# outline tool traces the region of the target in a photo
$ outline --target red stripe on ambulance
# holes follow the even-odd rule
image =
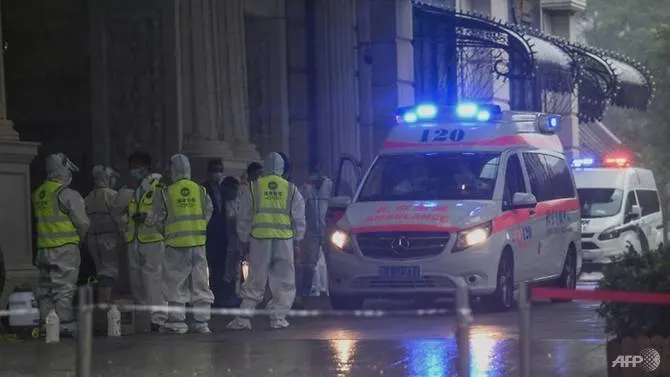
[[[535,213],[532,216],[530,209],[522,209],[506,211],[492,220],[492,232],[496,233],[504,231],[516,225],[524,224],[533,218],[539,217],[543,217],[552,212],[569,212],[578,211],[580,207],[578,198],[566,198],[541,202],[533,209]],[[404,231],[447,232],[454,233],[468,228],[460,228],[451,224],[443,224],[437,223],[409,224],[385,224],[355,227],[351,227],[351,232],[355,234],[363,233],[386,232],[396,231],[400,232]]]

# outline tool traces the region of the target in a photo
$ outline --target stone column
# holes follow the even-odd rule
[[[286,0],[287,42],[288,70],[289,118],[289,150],[292,163],[293,174],[297,181],[303,181],[307,179],[310,150],[317,147],[310,145],[310,101],[307,38],[308,33],[305,0]]]
[[[329,174],[334,174],[339,156],[344,153],[360,156],[358,117],[358,93],[356,71],[357,60],[356,47],[356,0],[330,0],[316,2],[315,36],[316,40],[316,72],[317,121],[315,125],[318,136],[318,159]]]
[[[249,80],[248,84],[249,96],[251,140],[256,144],[263,155],[273,151],[289,152],[289,116],[287,42],[287,28],[284,7],[280,7],[275,14],[253,16],[247,15],[245,21],[247,60],[253,64],[247,67]],[[277,3],[284,3],[278,0]]]
[[[374,119],[372,81],[372,64],[371,29],[372,17],[370,0],[357,0],[357,9],[358,67],[359,107],[360,147],[361,157],[361,161],[364,167],[369,166],[376,154],[374,139]]]
[[[244,9],[242,0],[217,1],[213,0],[181,0],[178,12],[178,22],[177,33],[179,45],[177,49],[181,65],[179,72],[179,103],[181,112],[180,121],[184,136],[181,151],[197,161],[194,165],[195,176],[204,171],[204,160],[223,157],[227,170],[241,171],[249,161],[259,159],[254,145],[249,142],[249,135],[244,29]]]
[[[585,8],[585,3],[581,1],[567,0],[555,0],[549,1],[543,0],[542,3],[543,10],[547,11],[549,17],[546,18],[545,32],[564,38],[570,41],[576,41],[578,34],[578,22],[575,13],[581,11]],[[559,136],[568,155],[574,157],[578,156],[580,143],[579,130],[578,105],[578,94],[576,90],[574,92],[566,95],[571,97],[567,100],[569,104],[562,117],[561,131],[559,132]]]
[[[8,295],[12,292],[17,285],[28,283],[35,287],[37,280],[37,271],[32,264],[33,255],[31,221],[31,201],[30,164],[36,155],[39,143],[35,143],[20,141],[18,132],[13,128],[13,122],[7,119],[4,65],[3,59],[0,54],[0,209],[0,250],[4,256],[7,278],[4,291],[0,293],[0,308],[6,308]],[[0,16],[0,45],[4,45],[1,21]]]
[[[411,0],[370,0],[370,45],[372,69],[372,76],[371,81],[374,130],[373,143],[373,151],[378,151],[391,128],[395,125],[395,115],[398,107],[414,105],[414,63],[412,42],[413,36],[413,17]]]

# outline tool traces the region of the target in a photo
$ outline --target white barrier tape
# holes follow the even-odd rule
[[[286,316],[295,317],[311,317],[334,316],[363,317],[411,316],[435,316],[453,313],[453,310],[443,309],[419,309],[417,310],[354,310],[350,311],[342,310],[289,310]],[[277,313],[277,310],[261,309],[237,309],[215,308],[182,308],[171,306],[125,305],[118,305],[119,310],[130,310],[138,312],[186,313],[218,315],[225,316],[239,316],[243,317],[266,316],[271,316]],[[0,311],[0,317],[5,317],[12,314],[17,315],[34,314],[38,311],[36,308],[25,309],[5,310]],[[82,310],[90,310],[95,309],[106,310],[111,306],[107,305],[98,305],[94,306],[85,306]]]

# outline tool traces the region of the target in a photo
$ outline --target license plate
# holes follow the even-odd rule
[[[379,275],[381,278],[398,279],[411,279],[420,278],[420,266],[383,266],[379,268]]]

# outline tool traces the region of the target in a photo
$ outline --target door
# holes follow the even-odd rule
[[[359,160],[350,155],[344,154],[340,158],[333,189],[332,198],[328,206],[328,210],[326,214],[326,229],[336,224],[343,215],[347,207],[355,193],[362,176],[362,166]]]
[[[644,250],[650,249],[655,250],[663,241],[663,223],[661,210],[657,192],[653,190],[637,190],[636,192],[640,207],[641,207],[641,217],[638,223],[646,239],[640,241]]]
[[[529,280],[546,277],[551,269],[552,262],[549,236],[552,223],[555,219],[553,214],[547,211],[549,203],[552,199],[552,190],[550,177],[543,157],[540,153],[524,152],[523,155],[524,164],[528,177],[531,193],[536,197],[538,205],[535,209],[530,210],[528,222],[531,228],[533,241],[537,246],[532,256],[529,264],[528,275]]]
[[[527,222],[530,217],[530,213],[531,209],[512,209],[512,199],[515,193],[529,193],[527,182],[518,153],[513,153],[508,156],[505,168],[505,179],[502,206],[502,212],[511,217],[512,226],[508,230],[508,236],[512,241],[515,253],[515,281],[522,281],[528,279],[532,262],[538,246],[538,238],[533,232],[532,225]]]
[[[564,207],[558,207],[557,209],[549,211],[547,224],[549,225],[547,230],[548,234],[545,252],[547,264],[541,264],[547,267],[545,274],[550,275],[560,274],[562,272],[570,241],[581,242],[581,238],[576,238],[575,230],[579,228],[579,209],[575,208],[568,210]],[[565,160],[556,156],[545,154],[539,155],[544,159],[550,181],[550,186],[552,190],[551,199],[553,203],[558,203],[565,202],[566,199],[572,199],[576,198],[576,194],[569,168]]]

